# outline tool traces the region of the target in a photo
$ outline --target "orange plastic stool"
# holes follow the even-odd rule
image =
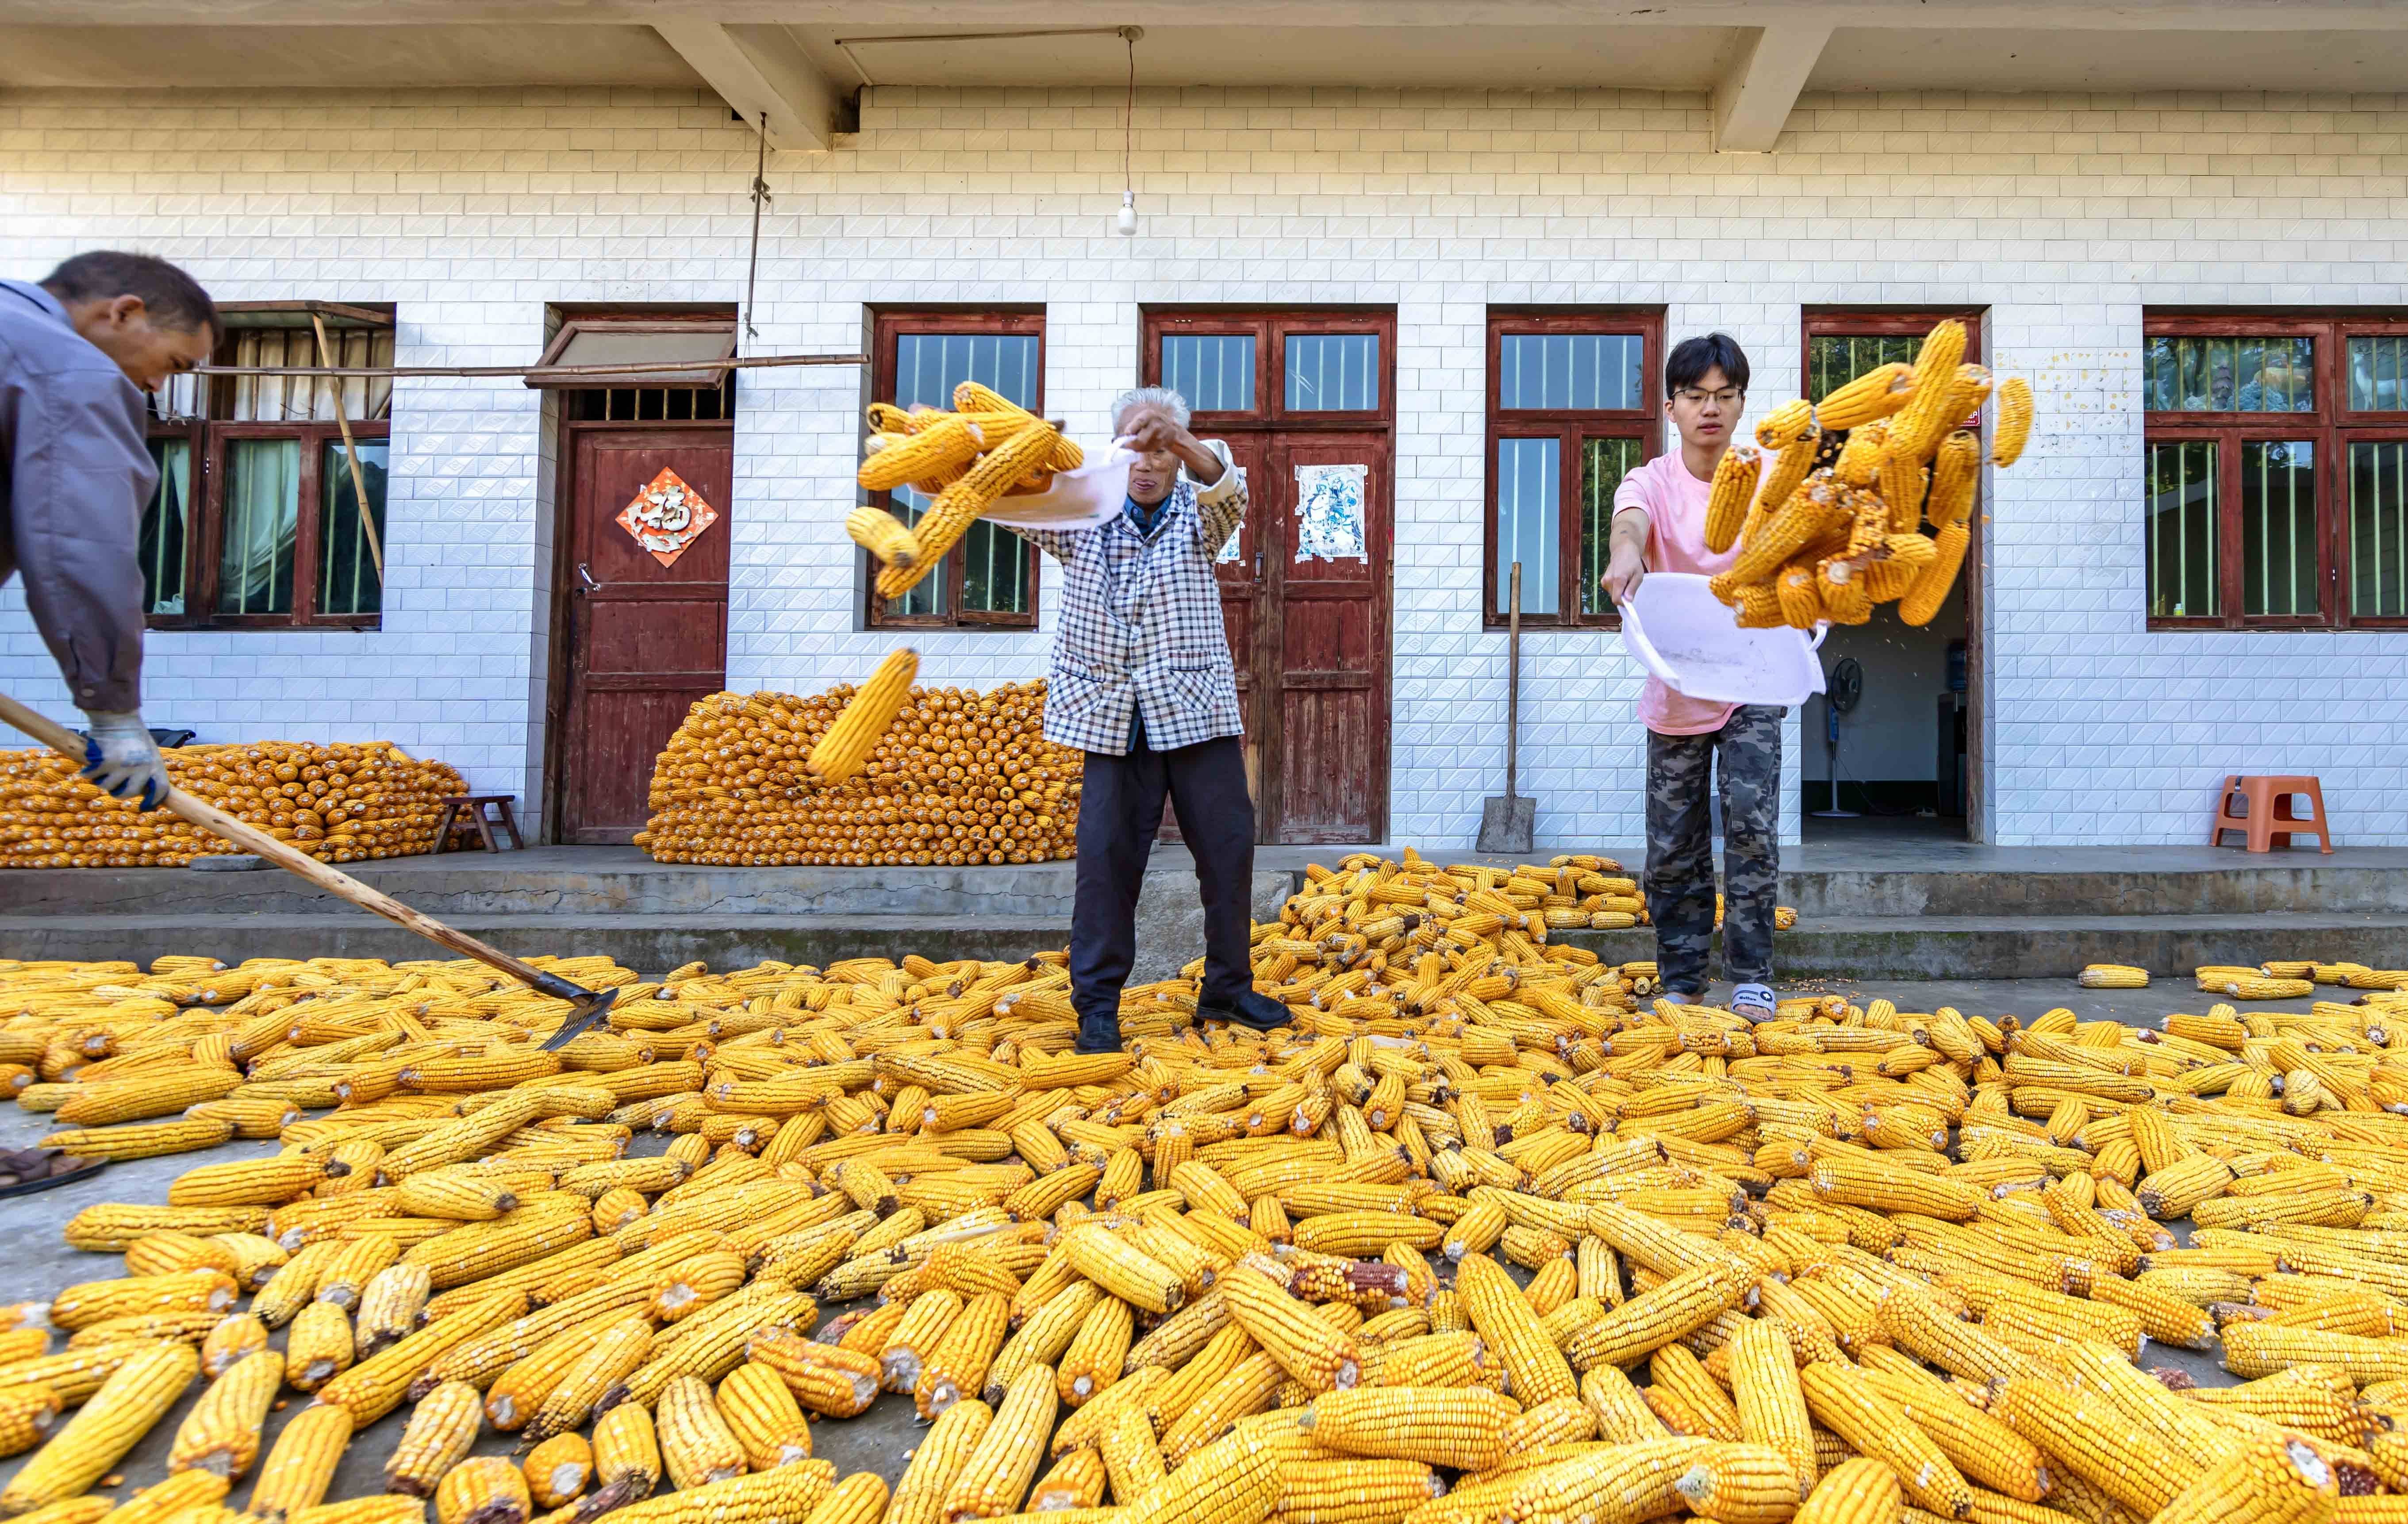
[[[2327,813],[2317,777],[2311,775],[2228,775],[2219,793],[2210,845],[2221,845],[2224,832],[2236,829],[2246,833],[2246,850],[2255,854],[2290,846],[2294,836],[2315,836],[2326,855],[2333,851]],[[2292,798],[2303,795],[2312,801],[2313,819],[2293,813]],[[2238,813],[2233,807],[2237,798],[2244,808]]]

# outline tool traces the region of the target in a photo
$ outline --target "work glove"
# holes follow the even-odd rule
[[[165,763],[139,712],[86,712],[86,763],[80,773],[113,797],[136,799],[140,810],[154,810],[165,799],[170,787]]]

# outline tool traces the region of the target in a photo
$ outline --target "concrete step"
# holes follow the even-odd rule
[[[2380,848],[2258,855],[2203,848],[2068,848],[1837,852],[1813,845],[1792,851],[1780,896],[1812,922],[1856,916],[2096,916],[2408,912],[2408,851]],[[1068,916],[1076,877],[1072,863],[968,868],[715,868],[653,863],[631,847],[540,847],[511,855],[452,854],[355,865],[354,875],[440,918],[483,914],[703,915],[921,914],[953,917]],[[0,871],[0,916],[130,914],[208,916],[345,912],[339,901],[280,871],[220,874],[156,869]],[[1292,892],[1307,861],[1335,862],[1347,848],[1266,847],[1257,852],[1256,900]],[[1152,871],[1183,876],[1191,870],[1183,847],[1158,845]],[[1644,854],[1622,851],[1620,860],[1636,865]],[[1440,861],[1469,857],[1432,851]]]
[[[2256,963],[2268,958],[2354,959],[2379,967],[2408,967],[2408,915],[2275,913],[2259,915],[1994,916],[1847,916],[1809,921],[1776,937],[1776,964],[1781,977],[1993,979],[2069,977],[2092,961],[2134,964],[2173,980],[2201,963]],[[838,958],[918,953],[932,959],[1014,958],[1068,945],[1068,916],[826,914],[676,915],[481,914],[448,918],[459,928],[517,954],[603,954],[651,975],[697,958],[723,969],[775,959],[824,965]],[[344,913],[0,915],[0,955],[30,958],[149,960],[162,954],[205,954],[230,963],[252,956],[370,956],[396,960],[443,956],[396,926],[348,909]],[[1140,913],[1138,979],[1162,977],[1201,952],[1201,927],[1189,886],[1151,882]],[[1559,932],[1555,938],[1617,962],[1656,956],[1653,932]]]

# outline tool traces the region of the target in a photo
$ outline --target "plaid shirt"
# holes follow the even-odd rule
[[[1204,441],[1225,467],[1218,482],[1200,490],[1182,474],[1152,536],[1143,536],[1125,512],[1096,527],[1075,530],[1014,530],[1066,566],[1067,590],[1049,669],[1043,735],[1055,744],[1108,755],[1126,755],[1135,716],[1141,714],[1148,747],[1167,751],[1244,731],[1213,559],[1240,525],[1249,502],[1244,479],[1221,440]]]

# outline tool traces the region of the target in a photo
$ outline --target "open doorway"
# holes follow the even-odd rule
[[[1866,625],[1832,627],[1820,651],[1828,690],[1801,707],[1799,815],[1807,841],[1870,836],[1967,840],[1977,788],[1978,736],[1978,598],[1981,509],[1972,514],[1975,534],[1957,584],[1934,618],[1920,628],[1904,624],[1895,603],[1879,605]],[[1811,402],[1885,363],[1912,360],[1924,333],[1943,318],[1956,317],[1968,326],[1968,361],[1982,361],[1982,315],[1978,309],[1809,309],[1803,318],[1803,375]]]

